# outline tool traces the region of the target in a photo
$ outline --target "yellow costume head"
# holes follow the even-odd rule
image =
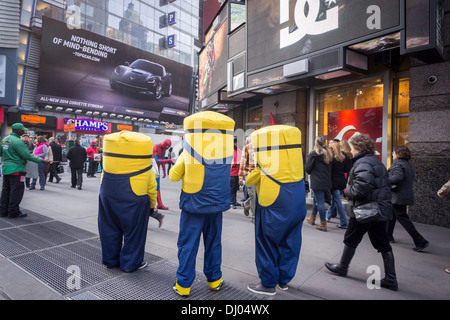
[[[278,196],[280,186],[265,175],[268,175],[280,183],[299,182],[304,176],[302,151],[301,146],[301,133],[298,128],[284,125],[274,125],[259,129],[251,135],[252,144],[255,152],[255,159],[257,163],[261,168],[261,176],[260,181],[257,187],[259,203],[264,206],[272,204]]]
[[[129,174],[146,168],[150,166],[152,162],[153,147],[153,143],[150,137],[140,133],[127,131],[122,131],[116,133],[105,135],[103,142],[103,165],[106,172],[114,174]]]

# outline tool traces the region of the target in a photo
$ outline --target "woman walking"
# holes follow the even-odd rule
[[[382,254],[385,272],[385,278],[380,281],[381,286],[395,291],[399,289],[396,277],[393,252],[387,234],[387,223],[392,217],[392,209],[390,185],[388,173],[385,167],[378,158],[374,156],[375,148],[375,143],[368,135],[360,134],[350,138],[353,166],[350,171],[348,185],[344,191],[344,195],[347,199],[352,201],[352,209],[368,203],[375,202],[378,206],[379,215],[375,220],[365,223],[357,221],[352,210],[350,210],[350,218],[344,238],[344,249],[339,263],[333,264],[326,262],[325,267],[332,272],[346,277],[349,265],[359,244],[366,232],[368,234],[373,247]]]
[[[409,162],[411,155],[409,148],[405,146],[396,146],[393,152],[393,158],[394,162],[388,172],[391,185],[393,212],[394,216],[388,225],[388,236],[390,241],[394,243],[393,233],[396,221],[400,223],[410,235],[414,242],[415,246],[412,250],[419,252],[423,251],[427,247],[429,246],[429,242],[417,231],[414,225],[409,218],[406,207],[414,204],[414,194],[413,187],[414,171]]]
[[[332,199],[326,215],[326,220],[329,221],[336,207],[340,220],[340,222],[337,227],[345,229],[347,228],[347,221],[345,212],[342,204],[341,197],[341,192],[345,189],[347,182],[346,174],[349,172],[352,166],[351,161],[341,149],[339,142],[331,141],[329,145],[333,153],[332,170],[331,180],[332,184],[331,191]]]
[[[319,211],[320,225],[315,228],[321,231],[327,231],[325,204],[325,192],[331,189],[331,163],[333,158],[332,153],[326,146],[326,138],[323,136],[317,136],[315,142],[314,150],[310,152],[305,166],[305,170],[310,176],[311,189],[313,190],[313,204],[312,213],[310,217],[306,219],[310,224],[314,225],[317,213]]]

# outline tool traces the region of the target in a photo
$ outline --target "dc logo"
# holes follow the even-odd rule
[[[325,8],[321,6],[321,0],[297,0],[294,11],[294,18],[297,29],[294,31],[290,31],[291,27],[289,26],[280,30],[280,49],[292,45],[299,41],[307,35],[318,35],[337,29],[339,26],[339,20],[338,5],[332,6],[338,0],[325,0]],[[280,0],[280,25],[289,21],[290,9],[290,0]],[[318,20],[319,15],[326,15],[325,19]],[[305,8],[306,4],[308,7],[307,13],[305,13]]]

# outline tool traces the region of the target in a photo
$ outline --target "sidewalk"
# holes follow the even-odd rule
[[[167,178],[161,180],[163,202],[168,208],[163,224],[160,229],[156,220],[150,218],[146,247],[148,267],[141,271],[130,274],[104,269],[100,262],[97,223],[99,178],[84,178],[83,190],[70,189],[70,176],[66,172],[59,184],[47,183],[46,190],[25,191],[22,207],[31,212],[27,220],[0,218],[0,300],[8,300],[121,299],[177,299],[171,288],[175,280],[177,261],[177,241],[179,218],[178,200],[181,183],[173,183]],[[377,253],[366,236],[357,251],[346,278],[339,277],[328,272],[324,266],[325,261],[337,262],[340,257],[345,230],[336,228],[338,219],[328,224],[328,232],[320,232],[306,222],[303,227],[303,240],[300,259],[296,276],[290,284],[288,292],[277,291],[277,295],[268,300],[356,300],[407,300],[450,299],[450,275],[443,270],[450,265],[450,231],[446,228],[416,224],[417,229],[431,244],[425,252],[417,253],[412,250],[413,244],[409,236],[401,226],[397,224],[394,236],[397,242],[393,244],[399,287],[397,292],[384,289],[367,289],[366,280],[373,274],[365,272],[369,266],[379,266],[383,277],[382,256]],[[190,299],[243,300],[262,299],[246,291],[247,284],[259,282],[254,261],[254,226],[244,214],[242,207],[224,212],[222,241],[223,247],[222,269],[226,285],[221,296],[215,296],[205,289],[205,281],[202,274],[203,250],[201,243],[197,259],[197,277],[191,291]],[[81,289],[69,289],[70,283],[52,284],[58,276],[66,280],[73,274],[67,272],[67,265],[81,266]],[[20,243],[21,239],[13,240],[20,234],[24,234],[31,239],[26,251]],[[77,283],[72,276],[72,288]]]

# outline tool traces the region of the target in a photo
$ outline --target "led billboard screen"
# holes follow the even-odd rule
[[[80,29],[70,29],[63,23],[44,16],[37,100],[38,103],[68,107],[75,109],[83,109],[142,117],[182,124],[183,119],[188,115],[192,73],[192,67],[187,66],[157,55],[132,47],[120,42]]]
[[[199,56],[199,100],[202,100],[225,85],[227,80],[227,73],[228,45],[227,36],[228,24],[226,18],[218,28],[217,26],[217,30],[213,29],[210,32],[211,34],[208,41]]]
[[[247,39],[248,67],[249,72],[280,63],[340,44],[348,43],[360,39],[383,32],[401,28],[400,14],[401,4],[400,0],[309,0],[247,0],[247,25],[248,35]]]

